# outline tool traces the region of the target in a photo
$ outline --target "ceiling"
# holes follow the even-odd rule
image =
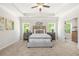
[[[38,13],[46,14],[44,13],[49,14],[53,14],[54,16],[54,14],[58,16],[60,16],[60,14],[62,14],[75,8],[78,6],[79,6],[79,4],[77,3],[47,3],[45,4],[50,6],[50,8],[44,8],[43,7],[42,12],[39,12],[38,8],[36,8],[32,9],[31,7],[35,6],[35,3],[0,3],[0,7],[2,7],[7,8],[5,9],[13,12],[11,13],[14,13],[19,16],[23,16],[25,14],[40,14]]]

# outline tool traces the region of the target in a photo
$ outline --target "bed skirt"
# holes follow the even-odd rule
[[[27,43],[27,47],[30,48],[51,48],[52,46],[52,42],[48,39],[29,39],[31,40]]]

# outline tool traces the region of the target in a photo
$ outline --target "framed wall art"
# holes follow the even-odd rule
[[[12,21],[12,30],[14,30],[14,21]]]
[[[6,18],[5,22],[5,26],[6,30],[14,30],[14,22],[11,20],[7,20]]]
[[[0,31],[4,30],[5,28],[5,21],[4,17],[1,17],[0,15]]]

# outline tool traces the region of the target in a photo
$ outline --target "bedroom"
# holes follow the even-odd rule
[[[50,17],[51,15],[48,16],[48,13],[46,17],[46,13],[44,17],[44,13],[39,15],[37,17],[35,16],[33,17],[33,16],[28,17],[28,16],[21,18],[21,23],[22,23],[21,32],[22,32],[22,35],[21,36],[23,36],[21,39],[24,39],[25,36],[25,40],[29,40],[29,39],[27,39],[27,37],[26,37],[29,33],[27,33],[27,30],[28,30],[28,32],[32,33],[32,34],[34,33],[35,34],[35,31],[39,32],[39,33],[36,33],[36,36],[38,34],[40,35],[40,34],[44,34],[47,33],[47,34],[50,34],[51,36],[54,36],[52,38],[54,38],[53,40],[55,40],[55,37],[57,39],[58,32],[57,32],[58,31],[57,28],[58,28],[57,25],[58,25],[58,17]],[[42,32],[40,33],[40,31],[42,31],[43,29],[44,33]],[[28,19],[27,21],[26,19]],[[31,20],[29,21],[29,20]],[[33,23],[31,24],[31,23]],[[25,27],[23,28],[23,27]],[[26,28],[24,29],[24,28]],[[52,31],[54,31],[52,32]],[[34,14],[35,15],[35,14]],[[47,16],[48,16],[48,17]],[[25,25],[25,26],[24,26]],[[37,30],[38,30],[38,31]],[[24,35],[24,36],[23,35]],[[41,43],[40,44],[41,44]],[[38,47],[38,46],[37,47]]]
[[[11,29],[7,30],[4,29],[3,32],[1,29],[0,34],[0,39],[1,37],[0,44],[0,49],[1,49],[0,53],[1,53],[0,55],[64,55],[68,55],[69,52],[69,55],[78,55],[78,52],[77,54],[74,52],[77,52],[77,47],[79,44],[78,42],[78,44],[76,43],[72,43],[71,39],[71,35],[66,37],[71,40],[66,40],[65,37],[65,23],[67,19],[70,20],[75,19],[73,18],[78,18],[79,12],[78,14],[79,7],[78,9],[79,5],[79,4],[71,3],[72,4],[68,3],[64,4],[60,3],[56,4],[58,3],[52,3],[54,4],[51,3],[45,4],[51,7],[49,8],[42,8],[40,12],[40,8],[38,8],[32,9],[31,7],[36,5],[33,3],[21,3],[17,4],[17,3],[12,4],[10,3],[11,4],[3,3],[5,4],[0,4],[0,14],[1,12],[0,16],[4,16],[4,18],[8,18],[6,19],[11,20],[15,22],[14,26],[14,30]],[[28,31],[29,32],[33,34],[37,34],[34,37],[30,37],[31,39],[28,38],[28,39],[30,42],[30,43],[26,41],[26,38],[24,41],[24,32],[25,32],[27,36]],[[66,24],[69,26],[67,29],[68,34],[71,34],[72,30],[72,29],[69,28],[73,25],[70,25],[70,23]],[[53,38],[54,42],[52,40],[52,43],[50,38],[52,38],[51,36],[46,33],[51,33],[54,32],[54,34],[53,34],[55,38],[54,39]],[[58,51],[66,48],[68,50],[64,50],[64,53],[60,53],[60,51]],[[26,45],[30,45],[30,47],[37,47],[35,48],[28,48],[28,46]],[[8,47],[10,46],[11,47],[12,44],[12,48],[7,48],[5,47],[9,46]],[[39,36],[41,36],[41,37],[45,36],[45,37],[40,39]],[[37,35],[38,35],[37,40],[35,39]],[[22,50],[24,50],[29,53],[26,53]],[[7,53],[9,50],[10,49],[10,53]],[[39,49],[40,53],[37,52]],[[35,52],[37,54],[32,54]],[[57,54],[55,53],[57,50]],[[44,35],[45,33],[47,35]],[[14,49],[14,50],[12,49],[13,47]],[[51,50],[55,49],[54,50],[54,51]],[[75,51],[72,50],[75,49]],[[36,33],[39,33],[39,35],[38,34]],[[42,33],[43,35],[40,34]],[[28,43],[30,44],[26,44],[27,43]],[[34,46],[37,45],[39,46]],[[19,50],[17,49],[20,48]],[[13,50],[14,52],[11,51]],[[42,52],[40,51],[43,50]],[[76,54],[71,54],[74,53]],[[26,7],[27,5],[27,9]],[[8,51],[6,51],[7,49]],[[43,48],[44,47],[46,48]],[[51,47],[53,48],[50,48]],[[18,51],[20,52],[17,52]],[[45,53],[46,51],[46,54]],[[49,52],[51,53],[48,53]]]

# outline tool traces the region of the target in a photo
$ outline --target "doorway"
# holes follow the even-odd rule
[[[72,39],[72,23],[70,19],[69,19],[65,21],[65,26],[64,26],[65,28],[64,32],[65,30],[65,40],[66,42],[70,42]]]

